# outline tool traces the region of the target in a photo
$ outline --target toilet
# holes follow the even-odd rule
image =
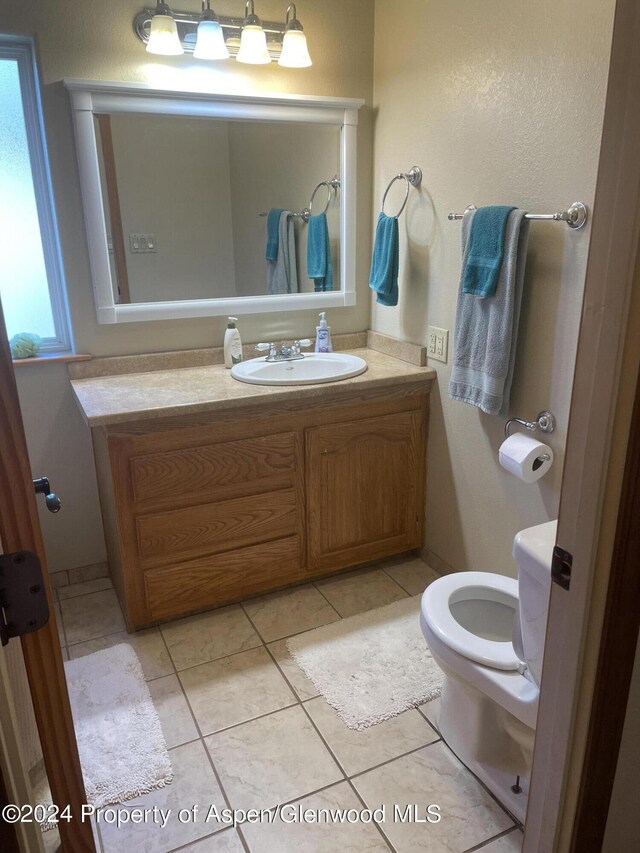
[[[437,725],[444,740],[456,755],[476,774],[519,821],[524,822],[533,749],[551,580],[551,560],[557,532],[557,520],[519,531],[514,540],[513,553],[518,569],[518,580],[493,573],[469,571],[442,576],[427,587],[421,601],[421,627],[433,657],[445,675],[439,707]]]

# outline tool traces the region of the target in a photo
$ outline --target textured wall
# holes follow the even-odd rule
[[[217,318],[101,326],[96,323],[68,95],[60,81],[65,77],[142,82],[160,87],[245,92],[277,92],[365,98],[368,106],[360,110],[358,137],[358,305],[329,313],[334,332],[365,330],[369,321],[369,298],[366,284],[370,254],[371,152],[371,104],[373,60],[373,0],[325,0],[321,5],[307,0],[297,2],[298,14],[307,32],[314,66],[303,70],[242,66],[234,61],[210,66],[189,58],[151,57],[132,33],[132,19],[143,3],[115,0],[103,4],[81,0],[30,0],[26,3],[13,0],[2,5],[1,32],[35,36],[43,91],[43,107],[73,327],[78,350],[100,355],[135,353],[221,345],[227,319]],[[104,546],[88,433],[74,410],[64,366],[21,367],[18,378],[34,473],[57,470],[54,482],[65,501],[65,512],[45,520],[45,539],[51,569],[61,569],[103,560]],[[243,316],[239,327],[246,341],[313,334],[318,312],[305,311]],[[266,20],[282,20],[286,5],[278,0],[261,0],[258,12]],[[218,14],[239,15],[243,8],[242,0],[220,0],[215,6]],[[45,391],[60,402],[46,411],[41,406],[41,392]],[[181,2],[175,7],[196,9],[197,5]]]
[[[578,7],[549,0],[529,4],[492,0],[480,4],[454,0],[398,0],[393,4],[376,1],[374,93],[374,216],[387,181],[396,172],[417,164],[424,169],[424,181],[419,194],[412,190],[409,208],[401,220],[400,304],[396,309],[372,306],[372,328],[398,337],[426,344],[428,324],[453,330],[460,269],[460,224],[447,221],[448,211],[462,212],[468,204],[510,203],[539,213],[561,210],[577,199],[591,205],[593,199],[607,75],[614,0],[586,0]],[[511,408],[512,414],[530,419],[547,407],[558,417],[558,427],[550,441],[557,455],[553,470],[537,484],[527,486],[501,470],[496,458],[503,435],[503,422],[466,405],[447,399],[450,364],[429,361],[438,372],[438,387],[433,395],[429,450],[427,545],[432,554],[457,571],[471,569],[515,573],[510,554],[513,536],[519,529],[554,518],[557,513],[576,342],[590,229],[572,233],[563,223],[532,223]]]

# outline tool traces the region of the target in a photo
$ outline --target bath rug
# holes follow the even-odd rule
[[[97,807],[120,803],[164,786],[172,781],[173,772],[159,718],[152,701],[138,657],[130,645],[123,643],[65,663],[67,683],[88,803]]]
[[[288,638],[287,646],[292,657],[349,728],[362,730],[438,697],[441,693],[443,676],[432,657],[420,628],[420,596],[415,596]]]

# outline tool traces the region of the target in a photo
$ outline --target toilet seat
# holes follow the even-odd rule
[[[423,618],[435,635],[447,646],[466,658],[488,667],[509,671],[519,670],[522,666],[511,641],[498,641],[484,638],[466,629],[454,616],[451,609],[452,605],[460,601],[471,600],[485,600],[507,605],[518,611],[518,582],[514,579],[488,572],[461,572],[444,576],[431,583],[424,592],[421,605]]]

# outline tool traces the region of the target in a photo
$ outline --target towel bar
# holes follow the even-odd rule
[[[566,211],[549,214],[531,214],[527,213],[524,217],[530,220],[541,220],[564,221],[571,229],[578,229],[584,226],[588,218],[588,208],[581,202],[574,202]],[[452,221],[463,219],[464,214],[454,213],[448,213],[448,219]],[[465,212],[476,209],[476,205],[471,205],[466,208]]]

